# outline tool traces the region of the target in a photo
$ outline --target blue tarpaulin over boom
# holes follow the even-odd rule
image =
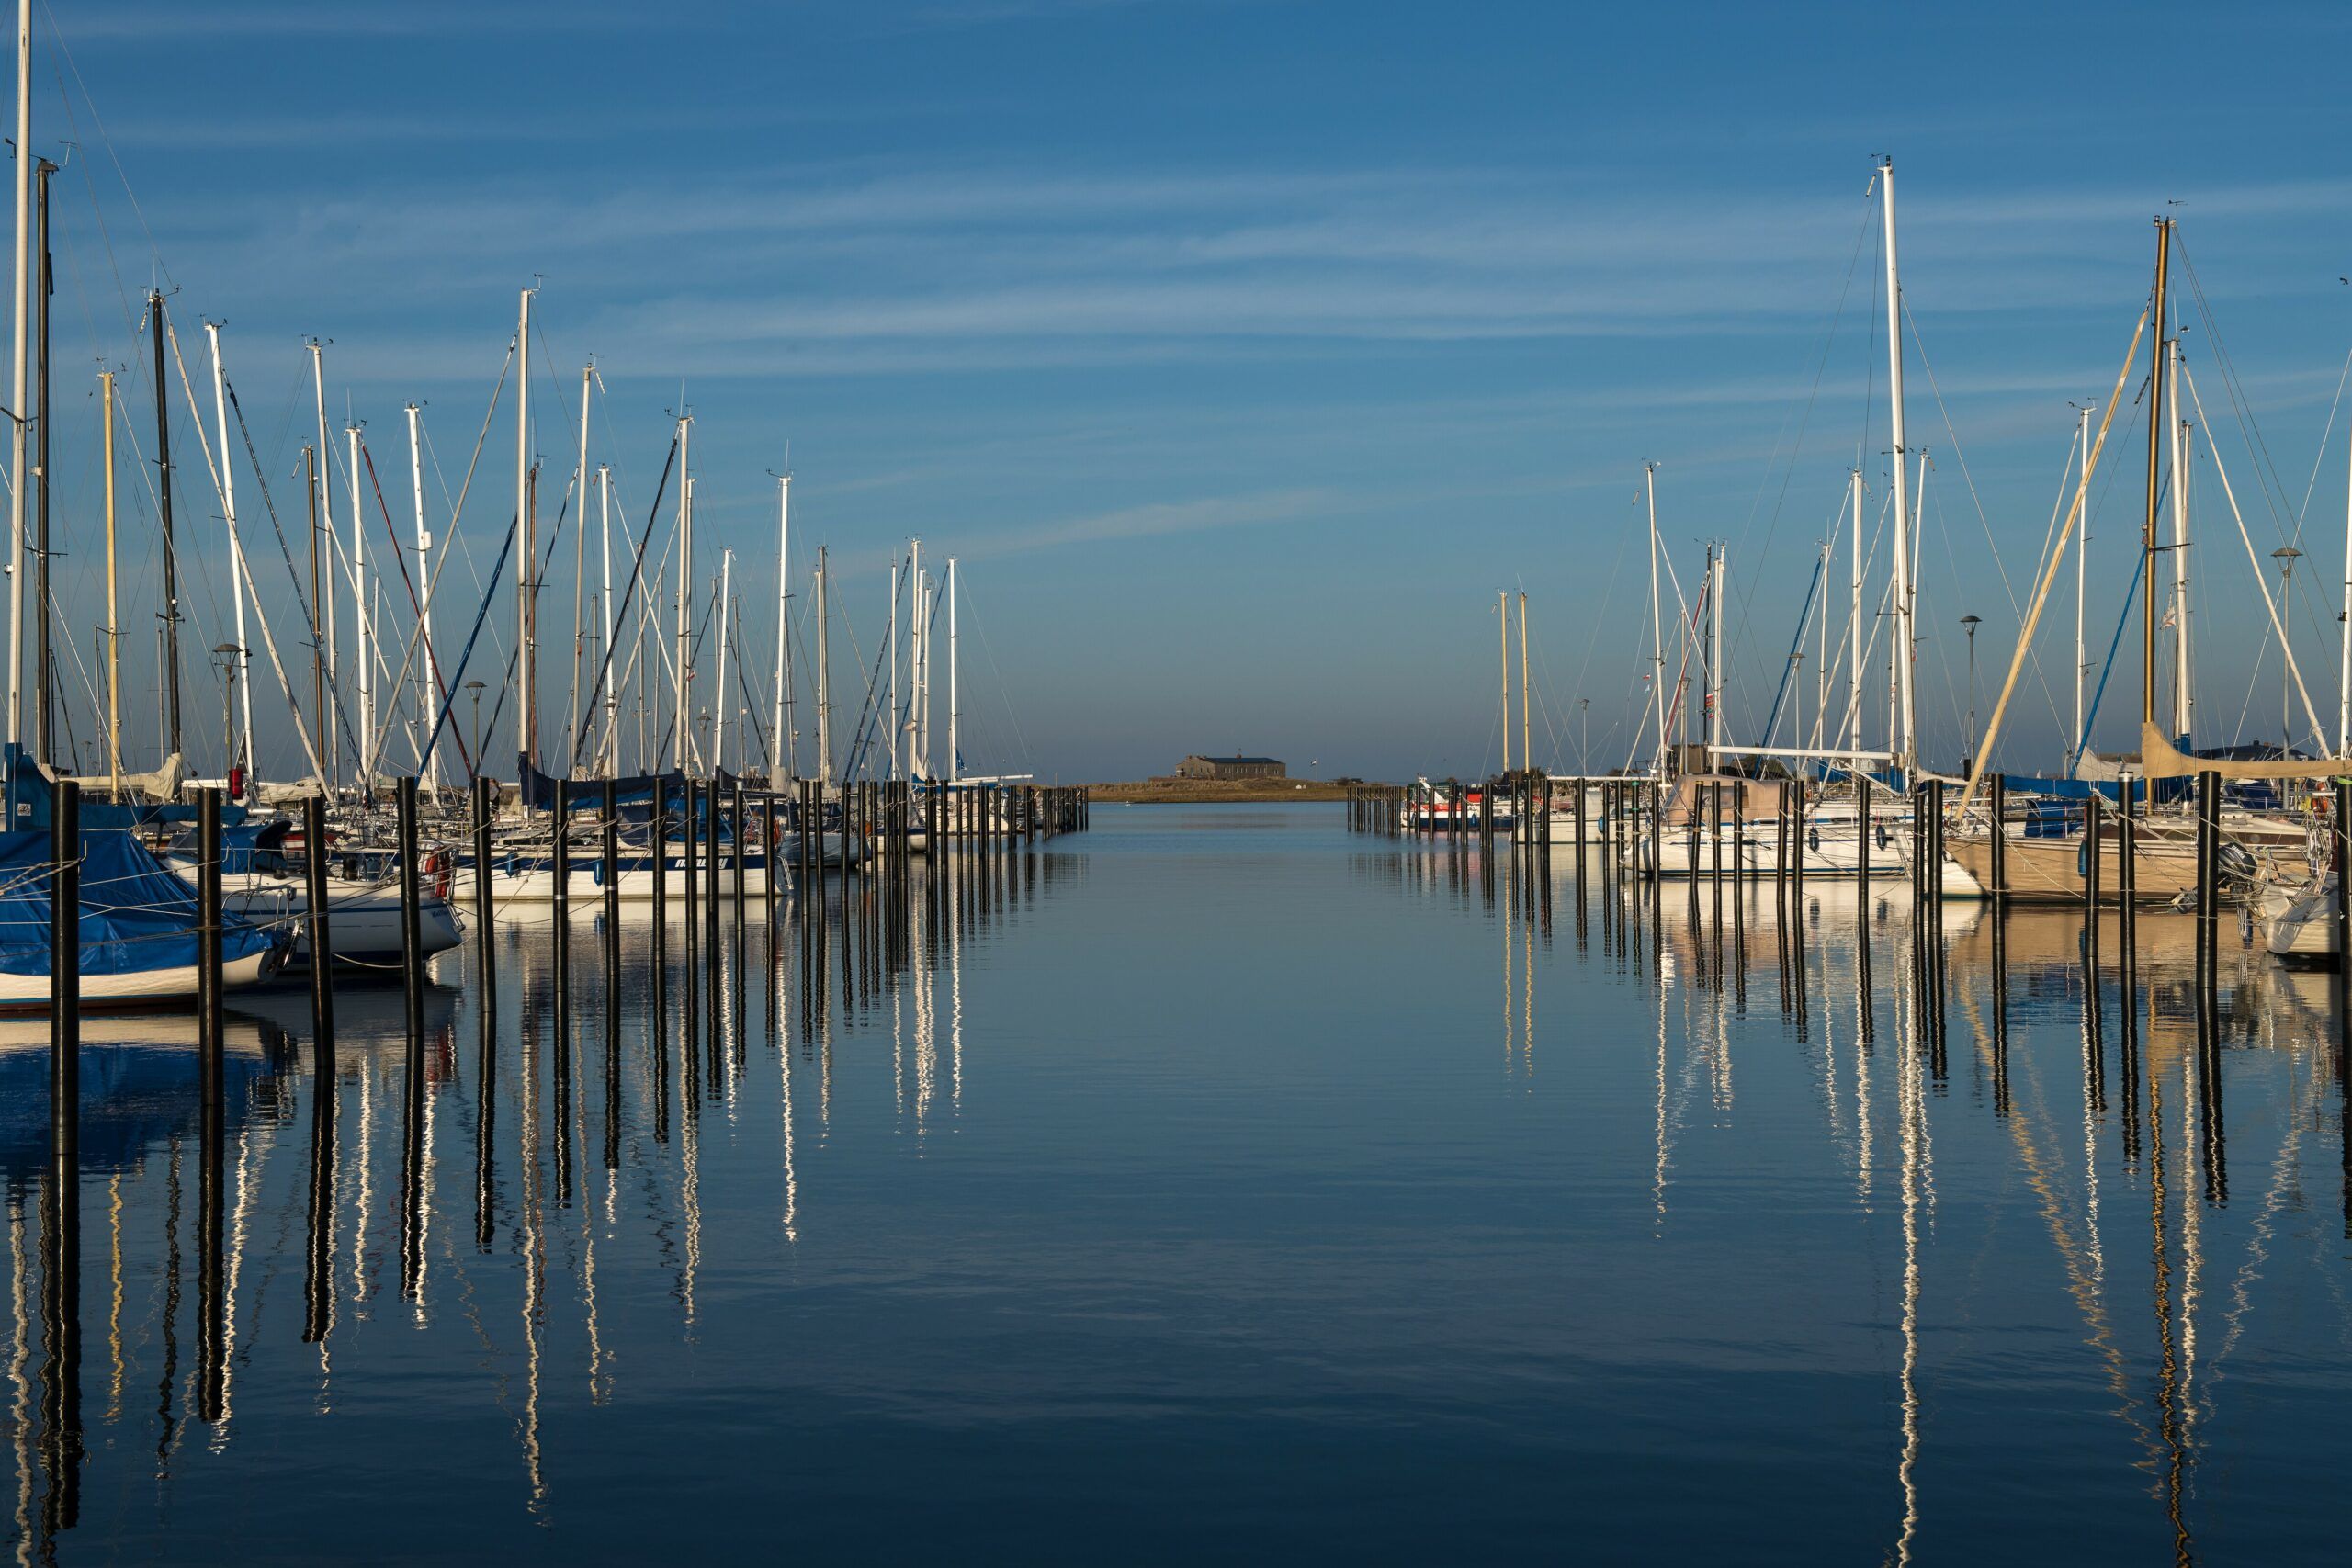
[[[120,975],[196,964],[198,909],[194,890],[126,832],[87,831],[81,836],[81,974]],[[0,831],[0,972],[17,975],[47,974],[51,967],[51,906],[49,895],[50,840],[46,832]],[[223,915],[222,961],[232,964],[267,949],[274,938],[234,915]]]
[[[47,830],[51,823],[51,782],[20,745],[0,745],[0,762],[5,762],[7,818],[0,829]],[[85,788],[79,808],[80,822],[85,833],[107,829],[126,831],[144,827],[195,824],[199,810],[193,802],[115,802],[103,799]],[[222,824],[230,828],[246,821],[248,808],[223,801]]]
[[[524,761],[519,761],[518,792],[525,806],[533,810],[551,810],[560,791],[571,806],[601,807],[606,781],[599,779],[558,779]],[[657,789],[668,789],[673,806],[682,806],[684,786],[691,781],[724,793],[735,787],[737,777],[720,769],[715,781],[692,781],[683,772],[620,778],[613,781],[617,803],[650,804]]]

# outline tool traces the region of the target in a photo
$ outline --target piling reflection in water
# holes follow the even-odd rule
[[[1501,946],[1506,1074],[1532,1072],[1537,1048],[1535,899],[1552,893],[1570,902],[1577,964],[1600,962],[1620,976],[1654,974],[1651,1196],[1660,1233],[1671,1223],[1679,1147],[1707,1125],[1725,1126],[1736,1105],[1731,1028],[1758,984],[1773,986],[1788,1038],[1814,1062],[1825,1133],[1851,1171],[1856,1206],[1867,1216],[1893,1205],[1902,1247],[1897,1298],[1895,1497],[1887,1560],[1907,1562],[1919,1540],[1922,1475],[1935,1439],[1931,1402],[1938,1278],[1926,1240],[1936,1225],[1938,1123],[1979,1111],[2003,1131],[2123,1423],[2145,1455],[2178,1562],[2195,1560],[2195,1477],[2219,1395],[2211,1367],[2233,1349],[2263,1275],[2278,1215],[2296,1205],[2304,1140],[2324,1126],[2352,1151],[2352,1075],[2346,1070],[2343,977],[2284,967],[2241,942],[2220,945],[2188,915],[1915,902],[1905,890],[1839,884],[1688,886],[1679,919],[1657,920],[1657,883],[1619,878],[1600,852],[1534,854],[1457,840],[1408,842],[1400,874],[1364,855],[1359,867],[1440,905],[1492,918]],[[2219,1286],[2207,1246],[2211,1217],[2233,1204],[2227,1085],[2252,1073],[2294,1109],[2269,1122],[2279,1142],[2258,1159],[2268,1179],[2253,1234]],[[2144,1291],[2136,1312],[2109,1246],[2117,1174],[2141,1190]],[[2072,1019],[2079,1073],[2052,1080],[2014,1034],[2017,1019],[2039,1025]],[[1882,1065],[1876,1041],[1894,1020],[1894,1058]],[[2352,1175],[2346,1175],[2342,1224],[2352,1235]],[[1891,974],[1874,954],[1884,949],[1903,955]],[[2225,1302],[2223,1324],[2202,1322]]]
[[[436,982],[417,992],[347,986],[336,996],[334,1048],[312,1053],[308,992],[245,993],[224,1020],[217,1072],[202,1066],[198,1018],[106,1018],[83,1024],[78,1150],[52,1156],[47,1022],[0,1021],[0,1176],[6,1177],[12,1335],[8,1358],[19,1549],[40,1560],[81,1520],[86,1472],[84,1280],[105,1280],[102,1468],[141,1451],[167,1488],[191,1426],[214,1450],[237,1439],[241,1368],[308,1348],[318,1414],[334,1410],[337,1371],[387,1316],[409,1333],[450,1312],[476,1325],[494,1370],[486,1393],[512,1404],[526,1506],[548,1508],[560,1482],[540,1412],[552,1380],[578,1380],[595,1406],[610,1403],[624,1373],[606,1346],[599,1292],[601,1255],[650,1245],[666,1262],[679,1330],[691,1339],[703,1309],[705,1104],[734,1122],[765,1073],[778,1160],[772,1203],[783,1246],[797,1242],[806,1198],[797,1156],[810,1118],[820,1134],[833,1116],[836,1034],[887,1023],[896,1118],[920,1143],[960,1111],[965,1077],[962,959],[1065,874],[1058,856],[1002,843],[955,847],[771,902],[705,872],[664,934],[646,903],[544,908],[500,922],[439,960]],[[288,1321],[257,1283],[255,1249],[299,1236],[300,1309]],[[105,1252],[84,1254],[85,1188],[105,1195]],[[456,1235],[446,1229],[444,1161],[469,1165]],[[512,1336],[499,1329],[489,1303],[512,1292]],[[834,983],[835,948],[858,976],[854,989]],[[155,1392],[144,1406],[122,1394],[143,1381]]]
[[[827,1151],[878,1139],[935,1172],[967,1109],[967,965],[1087,871],[1087,857],[1014,843],[888,862],[775,903],[700,883],[689,927],[679,899],[664,936],[647,906],[576,901],[566,985],[555,985],[553,911],[541,909],[444,956],[414,1044],[399,990],[340,992],[332,1070],[317,1076],[300,994],[242,1002],[228,1021],[218,1114],[197,1102],[192,1021],[94,1021],[85,1026],[79,1179],[58,1180],[47,1147],[45,1031],[0,1039],[11,1288],[10,1396],[17,1532],[34,1554],[99,1511],[143,1506],[152,1471],[164,1498],[194,1460],[289,1443],[286,1381],[302,1378],[308,1416],[375,1403],[418,1346],[438,1347],[435,1398],[502,1422],[503,1487],[535,1521],[575,1517],[604,1468],[582,1456],[582,1420],[623,1422],[676,1393],[632,1347],[714,1342],[744,1314],[747,1271],[789,1269],[844,1201]],[[1921,1552],[1955,1514],[1953,1363],[1967,1355],[1984,1173],[2004,1174],[2110,1428],[2143,1467],[2149,1511],[2187,1558],[2198,1544],[2199,1475],[2246,1384],[2221,1375],[2273,1297],[2303,1177],[2346,1116],[2334,980],[2283,970],[2230,942],[2202,965],[2187,920],[2143,914],[2127,941],[2114,916],[1953,905],[1922,922],[1898,889],[1730,884],[1690,901],[1566,851],[1543,857],[1476,841],[1349,852],[1336,876],[1476,953],[1465,1071],[1517,1114],[1587,1085],[1578,1069],[1603,1053],[1637,1062],[1641,1115],[1625,1117],[1645,1247],[1710,1235],[1742,1129],[1794,1133],[1828,1175],[1815,1195],[1870,1239],[1874,1295],[1822,1304],[1881,1337],[1868,1410],[1883,1423],[1863,1495],[1890,1561]],[[760,1325],[780,1359],[796,1350],[790,1322]],[[1595,1015],[1635,1020],[1631,1035],[1594,1032]]]

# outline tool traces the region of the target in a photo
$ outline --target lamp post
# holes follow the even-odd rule
[[[2294,563],[2303,553],[2292,546],[2283,546],[2270,554],[2279,563],[2282,578],[2281,609],[2279,618],[2282,628],[2289,624],[2289,592]],[[2291,721],[2290,716],[2290,687],[2291,670],[2282,635],[2281,712],[2282,723],[2282,759],[2291,750]]]
[[[477,679],[465,683],[465,688],[470,695],[472,707],[471,724],[473,746],[472,750],[475,770],[478,775],[482,762],[481,734],[480,705],[486,682]]]
[[[1976,670],[1973,653],[1973,640],[1982,617],[1969,614],[1960,619],[1967,637],[1969,680],[1968,760],[1973,773],[1976,761],[1977,739],[1977,698]]]
[[[239,644],[222,643],[212,649],[217,666],[222,672],[224,682],[224,736],[227,748],[227,761],[224,769],[224,778],[237,767],[240,750],[234,729],[234,695],[238,660],[243,649]]]

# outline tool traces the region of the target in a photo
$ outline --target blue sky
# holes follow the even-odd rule
[[[331,400],[366,420],[389,496],[405,474],[401,404],[422,400],[439,477],[455,495],[526,283],[540,278],[542,451],[560,488],[580,364],[594,354],[605,382],[595,440],[640,523],[682,394],[694,412],[701,540],[733,544],[752,583],[746,635],[772,648],[773,470],[792,456],[797,547],[830,545],[855,637],[872,652],[889,556],[911,536],[966,562],[967,760],[1071,779],[1153,773],[1202,748],[1269,752],[1325,773],[1470,773],[1497,761],[1494,591],[1530,594],[1544,759],[1577,761],[1577,699],[1590,698],[1591,761],[1623,761],[1641,671],[1640,465],[1658,462],[1662,523],[1687,583],[1706,536],[1732,542],[1735,729],[1761,723],[1847,468],[1884,477],[1864,193],[1874,154],[1899,160],[1905,292],[1932,377],[1912,359],[1912,441],[1933,455],[1922,572],[1922,722],[1930,752],[1956,757],[1966,696],[1958,616],[1980,614],[1980,679],[1989,693],[2011,645],[2080,401],[2105,398],[2147,287],[2153,213],[2173,208],[2212,321],[2193,320],[2188,352],[2257,552],[2305,529],[2295,647],[2331,728],[2346,422],[2332,407],[2352,333],[2352,186],[2337,81],[2352,15],[2325,6],[1441,6],[1276,0],[939,0],[917,5],[314,6],[59,4],[40,13],[35,146],[69,163],[59,182],[58,484],[66,621],[86,651],[99,604],[88,372],[144,355],[124,307],[161,275],[189,351],[214,317],[280,507],[308,419],[306,336],[327,337]],[[2195,493],[2200,739],[2275,733],[2280,669],[2220,485],[2200,469]],[[2093,529],[2090,620],[2103,647],[2133,563],[2139,440],[2120,427]],[[511,436],[502,413],[445,582],[464,620],[511,507]],[[2047,765],[2064,683],[2071,604],[2049,622],[2005,762]],[[152,713],[153,553],[141,513],[124,586],[134,712]],[[193,647],[224,639],[227,588],[199,457],[185,454],[183,505],[212,552]],[[2122,671],[2098,739],[2128,744],[2138,681]],[[264,762],[291,772],[291,731],[264,721]],[[570,561],[545,613],[569,630]],[[2215,329],[2251,423],[2232,412]]]

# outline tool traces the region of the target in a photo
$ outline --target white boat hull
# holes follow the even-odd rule
[[[537,855],[492,858],[491,887],[494,908],[514,904],[554,904],[559,881],[553,865]],[[568,901],[575,905],[601,901],[606,894],[602,857],[592,851],[571,862],[564,887]],[[708,889],[709,865],[698,853],[690,877],[682,847],[673,845],[660,877],[665,897],[681,901],[688,896],[690,880],[696,894]],[[657,873],[649,855],[623,855],[615,879],[616,897],[624,902],[650,901],[655,897]],[[744,858],[741,887],[746,897],[767,897],[773,864],[769,856],[755,852]],[[732,897],[736,887],[736,856],[723,850],[718,857],[718,878],[722,897]],[[457,869],[452,896],[461,900],[473,897],[475,871],[469,863]],[[779,895],[792,891],[789,863],[773,868]]]
[[[397,966],[405,961],[400,895],[397,886],[330,878],[327,911],[334,963],[368,968]],[[264,929],[288,928],[295,933],[288,967],[306,968],[310,962],[307,882],[300,877],[258,873],[227,874],[223,879],[223,909]],[[459,946],[465,932],[449,900],[428,891],[420,901],[420,934],[425,957]],[[192,886],[198,876],[194,867],[177,863],[172,868]]]
[[[189,964],[110,975],[84,975],[79,982],[82,1011],[108,1011],[192,1007],[198,991],[198,966]],[[0,1013],[48,1012],[51,998],[49,975],[0,974]],[[285,962],[287,945],[277,942],[262,952],[222,964],[223,988],[235,989],[259,985],[276,976]]]
[[[1635,863],[1644,873],[1668,879],[1714,875],[1719,863],[1724,877],[1770,877],[1781,874],[1780,826],[1776,820],[1767,819],[1738,824],[1724,823],[1719,842],[1711,824],[1702,826],[1694,838],[1687,829],[1635,840]],[[1804,877],[1856,877],[1861,869],[1862,853],[1857,822],[1850,818],[1807,822],[1790,870]],[[1907,875],[1910,826],[1905,818],[1873,816],[1868,865],[1871,876]]]
[[[2277,957],[2320,961],[2338,958],[2335,931],[2333,885],[2324,879],[2291,886],[2266,887],[2257,901],[2256,913],[2267,950]]]

